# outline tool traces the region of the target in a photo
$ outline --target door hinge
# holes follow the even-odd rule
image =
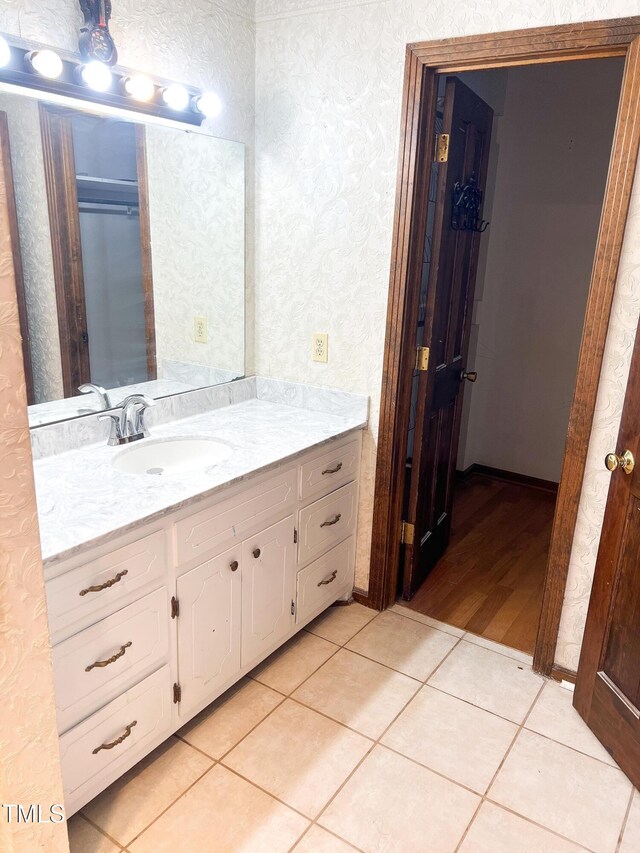
[[[429,366],[430,351],[429,347],[417,347],[416,356],[415,369],[421,371],[427,371]]]
[[[171,597],[171,618],[174,619],[179,617],[179,600],[175,597]]]
[[[293,599],[291,602],[291,615],[295,615],[295,603]]]
[[[181,689],[181,685],[178,683],[174,683],[173,688],[173,701],[175,705],[181,702],[181,696],[182,694]]]
[[[294,528],[294,536],[293,538],[294,544],[297,544],[298,540],[298,533],[297,529]]]
[[[448,161],[449,151],[449,144],[450,138],[449,134],[441,133],[436,135],[435,144],[435,150],[434,161],[438,163],[443,163]]]
[[[413,524],[403,521],[401,528],[401,543],[404,544],[410,545],[414,544],[415,528]]]

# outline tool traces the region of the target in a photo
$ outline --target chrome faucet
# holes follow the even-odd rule
[[[105,413],[97,416],[101,420],[110,420],[110,433],[107,441],[110,446],[116,446],[136,441],[149,436],[144,420],[146,410],[156,404],[152,398],[142,394],[134,394],[125,399],[120,409],[115,410],[111,413]]]
[[[78,391],[82,394],[94,393],[98,396],[100,403],[101,410],[106,410],[111,408],[110,400],[107,392],[105,388],[99,385],[92,383],[85,383],[78,387]]]

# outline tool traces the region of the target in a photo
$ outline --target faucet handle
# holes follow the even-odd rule
[[[108,440],[108,445],[112,446],[116,446],[122,443],[121,416],[121,410],[115,410],[112,412],[102,413],[97,416],[99,420],[106,420],[110,421],[110,428]]]
[[[148,436],[148,430],[145,428],[144,419],[145,410],[155,405],[155,400],[147,395],[141,394],[134,394],[127,397],[122,404],[122,413],[120,417],[120,428],[122,435],[128,438],[140,438]],[[135,409],[135,418],[133,418],[132,413]]]

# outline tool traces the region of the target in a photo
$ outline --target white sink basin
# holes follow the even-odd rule
[[[118,470],[126,473],[160,477],[204,470],[228,458],[232,452],[232,448],[221,442],[212,439],[200,438],[177,438],[175,439],[144,439],[119,453],[112,461],[112,465]]]

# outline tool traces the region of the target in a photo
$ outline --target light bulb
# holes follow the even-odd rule
[[[0,67],[6,66],[9,62],[11,58],[11,49],[8,43],[4,38],[0,36]]]
[[[113,78],[111,70],[101,62],[97,61],[92,61],[81,67],[81,77],[84,83],[91,88],[99,92],[107,92],[111,87]]]
[[[51,79],[56,79],[63,73],[63,63],[60,57],[53,50],[45,49],[30,53],[27,58],[30,65],[35,72],[44,77]]]
[[[198,111],[202,113],[207,118],[213,118],[217,116],[221,113],[223,106],[221,99],[215,92],[207,92],[195,98],[195,105]]]
[[[124,82],[124,86],[125,92],[137,101],[146,102],[151,100],[155,93],[155,86],[151,78],[143,74],[135,74],[126,78]]]
[[[166,105],[171,109],[177,111],[183,111],[189,106],[189,94],[185,87],[179,84],[174,83],[163,90],[163,99]]]

